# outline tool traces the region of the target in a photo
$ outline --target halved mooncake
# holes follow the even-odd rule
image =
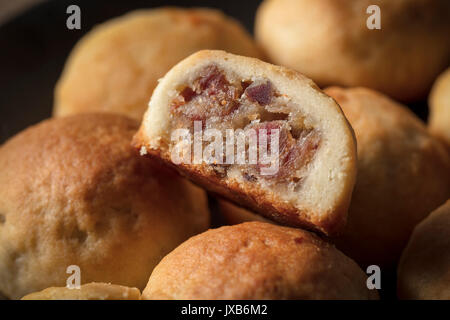
[[[325,94],[310,80],[295,71],[263,62],[257,59],[239,56],[220,51],[205,51],[195,53],[172,68],[160,82],[155,90],[139,131],[134,138],[134,145],[145,155],[157,157],[174,166],[183,174],[210,191],[236,202],[269,218],[284,224],[318,230],[326,234],[337,233],[345,223],[347,210],[356,175],[356,144],[353,131],[337,103]]]

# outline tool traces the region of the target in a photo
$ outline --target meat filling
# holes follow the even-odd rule
[[[267,134],[267,149],[271,150],[271,134],[275,128],[279,133],[278,150],[279,169],[275,175],[269,176],[263,176],[258,173],[261,168],[269,165],[260,163],[241,165],[242,175],[246,181],[254,183],[261,178],[267,181],[294,183],[301,183],[302,177],[302,169],[310,163],[320,146],[320,133],[315,129],[303,127],[302,121],[292,118],[291,113],[286,106],[286,100],[282,100],[271,82],[266,79],[255,80],[237,79],[230,81],[216,65],[210,65],[202,70],[197,78],[190,84],[179,89],[178,94],[170,105],[174,128],[186,127],[192,130],[193,121],[203,121],[211,123],[213,128],[228,129],[254,129],[259,137],[260,130],[264,129]],[[224,177],[230,165],[213,164],[213,172],[220,172],[220,177]],[[273,112],[279,109],[283,112]]]
[[[171,108],[173,114],[181,114],[191,120],[205,120],[213,116],[223,117],[235,111],[239,106],[238,100],[242,92],[242,88],[238,88],[229,83],[222,72],[215,66],[209,66],[203,70],[198,78],[194,82],[192,86],[183,88],[177,98],[172,103]]]

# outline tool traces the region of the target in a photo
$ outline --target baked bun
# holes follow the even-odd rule
[[[139,131],[134,140],[141,153],[160,158],[176,167],[179,171],[207,189],[281,223],[318,230],[326,234],[336,233],[345,223],[346,213],[354,183],[356,171],[356,148],[353,132],[341,110],[334,100],[322,93],[313,82],[295,71],[265,63],[257,59],[233,55],[222,51],[205,51],[195,53],[172,68],[160,82],[155,90]],[[217,145],[223,150],[218,152]]]
[[[25,130],[9,140],[0,149],[0,292],[10,298],[20,298],[27,294],[53,286],[65,286],[69,275],[65,272],[70,265],[78,265],[81,270],[81,282],[108,282],[143,289],[153,268],[163,256],[189,237],[208,229],[209,215],[205,193],[177,175],[138,155],[130,146],[130,141],[138,126],[136,121],[123,116],[108,114],[85,114],[48,120]]]
[[[431,132],[445,142],[450,147],[450,68],[448,68],[436,81],[433,87],[429,100],[430,113],[429,116],[429,127]]]
[[[272,221],[263,217],[263,216],[257,214],[239,206],[231,202],[221,199],[217,199],[217,204],[219,217],[222,224],[226,225],[230,225],[239,224],[244,222],[257,221],[272,223]]]
[[[369,89],[361,88],[345,89],[334,87],[325,90],[325,92],[336,99],[355,130],[358,148],[358,174],[348,214],[348,220],[343,236],[337,239],[337,247],[349,256],[364,265],[373,264],[392,267],[397,261],[414,227],[418,223],[450,196],[450,167],[449,159],[441,143],[428,134],[424,123],[406,108],[383,95]]]
[[[90,283],[80,286],[80,289],[70,289],[66,287],[51,287],[38,292],[32,293],[23,297],[21,300],[140,300],[141,295],[139,289],[104,283]]]
[[[135,11],[97,26],[91,31],[76,45],[67,62],[62,75],[56,86],[55,94],[54,115],[59,116],[87,112],[112,112],[124,114],[140,120],[145,110],[158,80],[174,65],[187,56],[201,49],[220,49],[247,56],[261,57],[260,52],[247,32],[237,21],[217,10],[209,9],[185,9],[169,7],[156,9]]]
[[[337,85],[346,86],[363,86],[375,89],[403,101],[410,101],[425,98],[435,78],[450,64],[450,0],[399,0],[391,1],[369,0],[346,0],[342,1],[330,0],[265,0],[258,9],[255,25],[256,38],[272,62],[298,70],[311,78],[321,86]],[[372,4],[380,7],[381,29],[369,29],[366,24],[372,22]]]
[[[434,211],[415,228],[407,246],[402,255],[398,269],[398,292],[400,298],[405,299],[450,300],[450,199],[446,203]]]
[[[377,292],[368,289],[366,285],[366,276],[353,260],[347,257],[330,244],[322,240],[311,232],[259,222],[248,222],[242,224],[213,229],[189,239],[164,258],[154,270],[142,295],[143,299],[321,299],[368,299],[377,297]]]

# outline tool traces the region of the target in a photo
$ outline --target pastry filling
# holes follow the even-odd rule
[[[213,162],[209,162],[209,170],[221,178],[241,176],[246,182],[283,185],[293,189],[300,187],[308,166],[320,147],[321,139],[320,132],[316,129],[305,125],[300,109],[288,96],[279,93],[269,79],[242,79],[236,76],[228,75],[215,65],[209,65],[201,70],[195,80],[177,89],[176,95],[172,101],[170,107],[172,129],[187,129],[195,138],[195,133],[201,131],[205,132],[209,129],[215,129],[214,139],[221,139],[223,143],[222,154]],[[244,146],[239,148],[237,132],[247,134]],[[277,161],[277,169],[270,174],[262,174],[262,169],[272,167]],[[234,145],[230,150],[230,129],[234,134],[233,139]],[[209,141],[202,140],[202,147],[208,150]],[[245,149],[246,158],[244,162],[235,160],[242,160],[242,150]],[[256,151],[257,159],[251,158],[251,151]],[[216,147],[211,154],[217,156],[218,151]],[[236,161],[229,161],[228,155]]]

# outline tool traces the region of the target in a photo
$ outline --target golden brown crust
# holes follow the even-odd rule
[[[155,269],[143,294],[143,299],[368,299],[377,297],[376,291],[367,290],[366,277],[356,264],[328,243],[311,233],[298,229],[282,227],[260,222],[249,222],[242,224],[211,230],[191,238],[166,256]]]
[[[405,107],[372,90],[361,88],[346,89],[331,87],[324,91],[337,100],[355,130],[358,148],[358,175],[349,210],[348,221],[342,237],[336,239],[338,248],[363,265],[374,264],[388,266],[393,266],[399,257],[415,225],[450,196],[450,161],[441,143],[429,135],[423,123]]]
[[[51,286],[64,286],[67,278],[66,267],[75,264],[81,268],[81,279],[83,283],[98,281],[143,288],[153,268],[164,255],[190,236],[203,231],[208,227],[209,219],[205,193],[166,169],[138,156],[129,143],[138,126],[137,122],[122,116],[109,114],[86,114],[49,120],[27,129],[7,141],[0,149],[0,289],[9,298],[19,298],[30,292],[38,291]]]
[[[209,9],[187,9],[169,7],[156,9],[135,11],[97,26],[78,43],[71,54],[55,90],[54,115],[59,116],[85,112],[114,112],[123,114],[140,120],[145,110],[158,80],[175,64],[192,53],[202,49],[220,49],[248,56],[261,57],[260,51],[244,28],[235,20],[217,10]]]
[[[266,0],[261,4],[256,15],[255,28],[256,38],[266,52],[272,62],[298,70],[314,80],[321,86],[338,85],[347,87],[358,86],[370,87],[402,101],[410,101],[425,98],[434,80],[450,64],[450,42],[448,38],[450,31],[450,2],[446,0],[400,0],[394,1],[364,0],[354,1],[316,0]],[[381,18],[381,29],[370,30],[367,26],[367,21],[374,12],[366,13],[370,5],[379,5]]]
[[[90,283],[82,285],[78,288],[70,289],[66,287],[51,287],[38,292],[32,293],[25,296],[20,300],[140,300],[141,295],[139,289],[104,283]]]

